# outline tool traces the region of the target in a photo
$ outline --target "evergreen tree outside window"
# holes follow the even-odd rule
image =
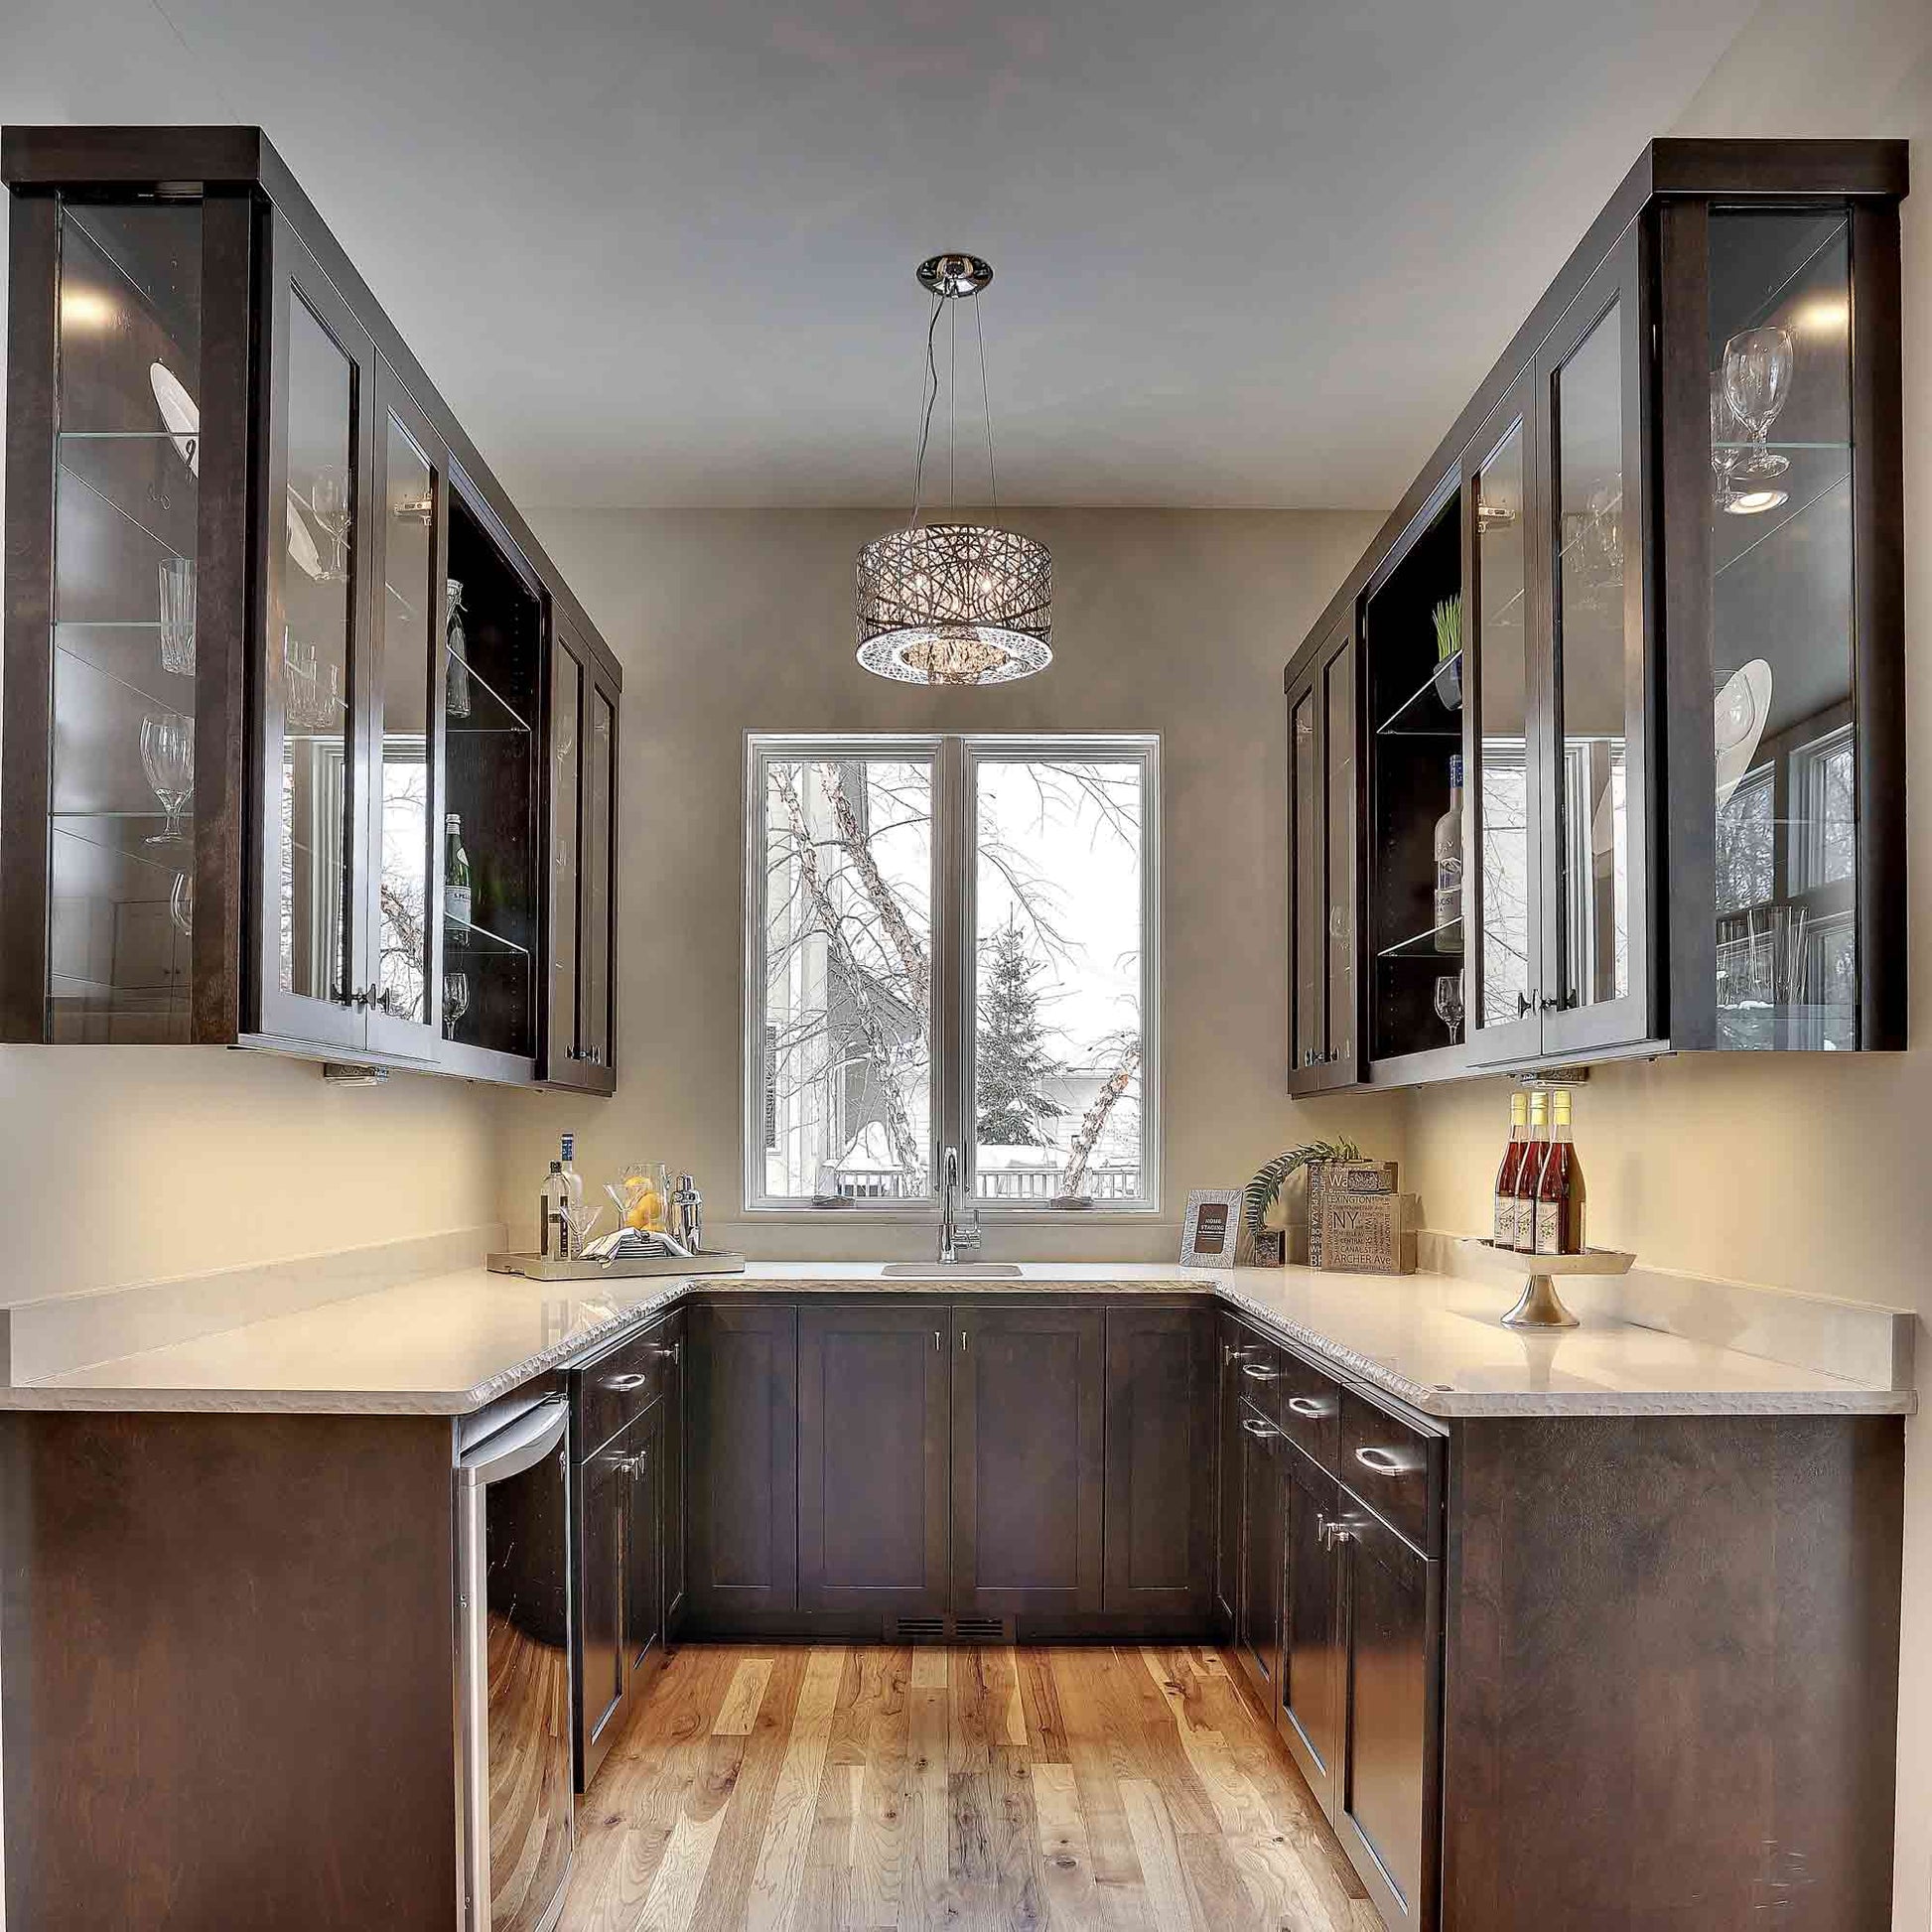
[[[1041,993],[1036,983],[1045,963],[1034,954],[1016,920],[998,929],[982,950],[978,1008],[977,1074],[977,1135],[979,1143],[1015,1147],[1046,1146],[1044,1127],[1065,1111],[1046,1092],[1047,1083],[1065,1073],[1064,1063],[1047,1049],[1039,1013]]]

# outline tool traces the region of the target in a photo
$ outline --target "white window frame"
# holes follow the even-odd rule
[[[1164,1125],[1161,1086],[1161,786],[1159,734],[780,734],[748,732],[745,739],[742,1075],[742,1201],[748,1217],[812,1219],[843,1212],[877,1221],[936,1222],[940,1211],[937,1177],[944,1149],[957,1146],[961,1162],[962,1209],[991,1222],[1147,1221],[1162,1212]],[[1143,1197],[1078,1210],[977,1198],[974,1099],[977,778],[978,764],[1032,758],[1139,763],[1143,786],[1141,971]],[[831,1210],[765,1191],[763,972],[766,767],[774,761],[840,758],[930,759],[932,774],[932,819],[929,1196],[920,1201],[853,1200]]]

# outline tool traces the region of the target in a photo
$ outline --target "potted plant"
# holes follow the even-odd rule
[[[1431,618],[1436,635],[1438,658],[1433,680],[1437,695],[1446,710],[1458,711],[1462,702],[1461,620],[1461,602],[1459,596],[1442,600],[1432,611]]]
[[[1279,1265],[1280,1254],[1271,1262],[1263,1262],[1264,1250],[1277,1246],[1273,1238],[1284,1231],[1264,1228],[1265,1216],[1279,1197],[1289,1177],[1297,1172],[1324,1162],[1360,1160],[1360,1149],[1350,1140],[1335,1141],[1310,1141],[1279,1154],[1261,1168],[1244,1189],[1243,1214],[1250,1249],[1259,1265]],[[1285,1239],[1280,1244],[1285,1255]]]

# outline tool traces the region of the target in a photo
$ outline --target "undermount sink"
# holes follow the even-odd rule
[[[893,1278],[947,1280],[958,1278],[993,1279],[1018,1279],[1022,1277],[1022,1268],[1019,1264],[1000,1262],[897,1262],[884,1265],[882,1276]]]

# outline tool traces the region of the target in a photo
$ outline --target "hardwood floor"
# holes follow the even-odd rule
[[[885,1927],[975,1932],[1382,1932],[1300,1775],[1213,1651],[1189,1647],[922,1648],[691,1645],[676,1653],[578,1808],[577,1863],[559,1932],[884,1932]]]

